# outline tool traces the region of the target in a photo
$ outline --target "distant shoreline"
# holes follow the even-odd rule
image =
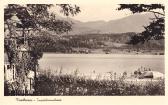
[[[54,52],[44,52],[42,53],[47,53],[62,54],[78,54],[76,55],[80,54],[84,55],[87,54],[85,55],[93,54],[97,54],[95,55],[100,54],[101,54],[105,55],[103,54],[108,55],[165,55],[164,51],[159,50],[157,51],[158,50],[152,51],[145,51],[147,50],[139,51],[126,51],[125,49],[121,50],[112,49],[111,52],[107,52],[107,53],[102,51],[102,49],[90,49],[91,52],[87,53],[83,53],[77,52],[78,53],[74,52],[70,53]]]
[[[141,57],[152,57],[150,56],[154,57],[152,56],[159,57],[163,57],[166,55],[161,55],[147,54],[130,54],[132,53],[124,54],[119,54],[115,53],[107,54],[82,54],[68,53],[61,53],[49,52],[45,52],[42,54],[53,54],[58,56],[59,57],[68,57],[72,56],[76,57],[74,56],[79,57],[77,56],[82,57],[82,56],[85,57],[130,57],[128,56],[132,57],[130,56]]]

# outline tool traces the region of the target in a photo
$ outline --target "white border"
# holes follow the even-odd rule
[[[166,91],[166,95],[164,96],[78,96],[80,97],[76,96],[25,96],[27,97],[17,96],[4,96],[3,91],[3,84],[4,86],[3,79],[3,63],[4,59],[3,57],[4,51],[3,47],[4,43],[3,39],[4,37],[3,32],[3,20],[4,20],[3,16],[4,12],[3,14],[4,5],[9,4],[14,4],[12,3],[19,4],[55,4],[62,3],[81,4],[83,3],[88,4],[93,4],[93,6],[95,5],[104,3],[105,4],[113,3],[117,4],[126,3],[133,3],[131,4],[138,3],[147,4],[156,3],[160,3],[165,4],[166,10],[166,17],[167,15],[168,17],[167,5],[165,0],[1,0],[0,3],[0,24],[1,22],[0,29],[1,30],[0,33],[1,37],[0,38],[0,65],[1,63],[0,70],[1,70],[0,77],[1,82],[0,83],[0,104],[3,105],[19,104],[24,105],[32,105],[36,104],[43,105],[47,104],[64,105],[77,105],[81,104],[86,105],[86,104],[97,105],[168,105],[168,103],[167,98],[168,100],[167,94],[168,90],[167,86],[168,82],[167,79],[168,75],[167,66],[165,66],[166,88],[165,93]],[[44,102],[36,102],[38,101],[32,102],[25,102],[27,101],[22,102],[16,101],[16,97],[21,98],[35,99],[38,98],[45,98],[54,99],[52,98],[62,99],[61,103],[60,101],[56,102],[57,101],[51,102],[46,101]],[[166,47],[165,56],[165,65],[167,65],[167,51],[167,33],[168,31],[166,30],[166,39],[165,43]],[[165,29],[167,28],[167,16],[166,18],[166,27]]]

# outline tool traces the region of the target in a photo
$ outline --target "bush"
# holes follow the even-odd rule
[[[84,95],[93,96],[99,95],[98,96],[104,95],[102,96],[119,96],[138,95],[164,95],[165,91],[164,93],[165,86],[164,88],[164,80],[159,81],[155,82],[149,82],[145,84],[135,84],[127,83],[122,80],[98,80],[86,79],[82,77],[79,77],[71,75],[58,75],[52,76],[54,75],[48,76],[44,75],[46,74],[41,74],[38,78],[36,82],[36,94],[34,95],[40,95],[38,96],[45,95],[58,95],[69,96],[67,95],[74,96],[80,96]]]

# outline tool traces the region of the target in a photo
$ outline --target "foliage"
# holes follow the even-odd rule
[[[66,16],[69,16],[71,14],[73,16],[79,13],[80,11],[80,7],[79,7],[76,5],[74,5],[74,8],[72,5],[68,4],[56,4],[62,8],[60,11],[61,12]]]
[[[74,5],[75,6],[68,4],[55,4],[57,5],[49,4],[29,4],[25,5],[11,4],[7,4],[9,5],[5,8],[8,9],[9,9],[10,12],[5,12],[5,16],[8,15],[13,15],[13,13],[21,13],[18,15],[21,15],[24,20],[24,21],[28,22],[30,21],[36,24],[37,28],[44,27],[42,28],[48,29],[55,32],[60,33],[66,32],[71,30],[71,23],[67,22],[68,21],[60,20],[56,19],[56,17],[55,13],[51,13],[50,14],[49,9],[54,6],[59,6],[61,8],[61,12],[66,16],[73,15],[73,16],[79,13],[80,12],[80,8],[78,6]],[[28,11],[29,15],[30,15],[28,19],[24,13],[20,12],[24,10]]]
[[[4,15],[5,21],[5,25],[6,23],[8,27],[7,27],[10,32],[10,36],[12,37],[13,36],[18,37],[17,40],[18,43],[19,39],[19,35],[15,36],[17,28],[14,24],[16,23],[9,23],[8,20],[10,20],[12,15],[16,14],[21,20],[24,25],[22,26],[23,30],[29,26],[33,24],[35,24],[34,30],[33,31],[41,30],[41,28],[44,28],[51,31],[55,31],[57,33],[63,33],[71,30],[72,28],[72,23],[62,20],[58,20],[57,21],[56,16],[54,13],[50,13],[49,10],[52,6],[57,6],[61,7],[61,12],[63,12],[66,16],[70,15],[74,15],[73,16],[80,12],[80,8],[78,6],[74,5],[75,6],[68,4],[55,4],[57,5],[49,4],[28,4],[24,5],[14,4],[8,4],[8,5],[5,9]],[[37,47],[39,46],[36,46],[35,42],[31,41],[31,54],[34,60],[42,57],[42,50]],[[13,56],[17,56],[15,53],[17,52],[13,50],[17,49],[15,48],[14,42],[7,45],[5,45],[5,50],[8,54],[10,62],[15,62],[11,59],[13,58],[17,58]],[[28,38],[31,36],[27,36]]]
[[[108,53],[109,52],[112,50],[122,50],[126,51],[129,50],[130,52],[139,49],[139,51],[143,51],[143,50],[147,51],[154,50],[159,51],[164,49],[164,40],[161,39],[156,41],[152,40],[150,40],[142,45],[138,45],[138,44],[133,46],[131,45],[130,40],[135,43],[136,43],[138,39],[139,41],[141,36],[135,33],[131,33],[115,34],[97,34],[79,35],[69,35],[60,37],[63,39],[59,39],[58,37],[45,32],[40,32],[41,36],[33,37],[30,41],[30,43],[35,43],[37,49],[39,49],[39,51],[46,52],[66,53],[81,53],[73,49],[87,49],[91,52],[96,49],[100,49],[103,51]],[[112,44],[115,43],[120,44],[123,46],[116,47]],[[135,39],[132,37],[134,37],[137,39],[135,41]]]
[[[132,36],[129,42],[128,43],[128,44],[132,44],[135,45],[140,42],[142,41],[143,37],[140,35],[135,35],[133,36]]]
[[[23,5],[17,4],[8,4],[6,8],[5,6],[4,12],[5,38],[6,43],[4,45],[5,50],[8,56],[9,60],[10,63],[14,63],[16,65],[17,77],[16,82],[18,82],[17,86],[23,89],[21,85],[23,84],[24,86],[27,73],[28,74],[29,70],[34,70],[38,69],[35,67],[38,65],[38,61],[42,56],[42,50],[37,46],[36,42],[30,40],[32,36],[36,36],[39,31],[46,30],[53,31],[59,34],[62,33],[70,31],[72,26],[72,23],[62,20],[58,20],[56,19],[56,15],[54,13],[50,13],[49,9],[53,6],[59,6],[63,9],[62,12],[69,13],[68,15],[75,15],[80,12],[80,10],[78,6],[73,7],[73,5],[67,4],[60,4],[56,5],[46,4],[27,4]],[[13,19],[14,16],[17,16],[18,20]],[[5,31],[9,31],[8,35]],[[22,49],[22,51],[18,51]],[[35,75],[36,75],[36,71],[35,71]]]
[[[145,29],[146,30],[141,33],[141,36],[134,36],[131,41],[132,44],[136,44],[140,42],[141,42],[145,43],[144,42],[149,40],[152,39],[156,39],[156,40],[160,39],[164,39],[164,36],[165,32],[164,34],[165,28],[164,23],[165,13],[165,9],[164,5],[160,4],[120,4],[120,8],[119,6],[118,10],[122,10],[126,9],[130,10],[133,14],[135,13],[150,12],[154,14],[155,18],[150,19],[152,20],[148,26],[144,26]]]
[[[36,94],[33,94],[39,96],[44,95],[42,96],[49,95],[61,95],[66,96],[70,95],[71,96],[84,96],[82,95],[91,96],[97,96],[95,95],[102,96],[119,96],[138,95],[142,95],[140,96],[149,95],[162,95],[166,94],[164,92],[165,87],[164,86],[164,80],[162,80],[155,82],[146,82],[145,84],[137,83],[129,83],[125,82],[121,79],[122,80],[99,80],[87,79],[83,77],[79,77],[74,75],[62,75],[64,74],[59,75],[55,75],[49,74],[51,75],[44,74],[40,74],[37,81],[37,87]]]
[[[165,8],[164,7],[162,4],[120,4],[120,8],[119,6],[118,10],[128,9],[133,13],[149,12],[152,12],[157,13],[157,12],[154,12],[153,10],[158,9],[162,9],[164,11]],[[159,13],[157,14],[165,15],[163,14],[158,12]]]

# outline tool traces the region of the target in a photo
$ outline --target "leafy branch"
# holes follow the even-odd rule
[[[132,44],[138,44],[140,42],[144,43],[144,42],[149,40],[152,39],[158,40],[160,39],[164,39],[164,35],[165,27],[164,23],[166,22],[164,21],[165,15],[165,8],[163,4],[120,4],[120,7],[116,9],[118,10],[122,10],[126,9],[130,10],[133,14],[138,13],[146,12],[150,12],[154,14],[155,18],[150,19],[152,20],[148,26],[144,26],[144,30],[145,29],[141,34],[141,36],[133,36],[131,40],[132,42]]]

